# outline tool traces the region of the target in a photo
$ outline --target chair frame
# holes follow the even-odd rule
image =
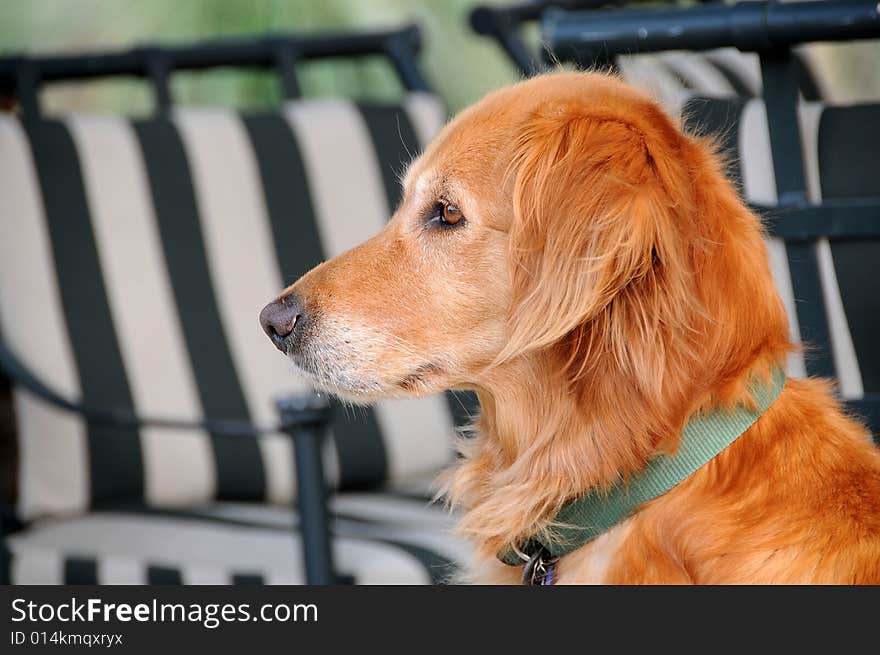
[[[546,10],[553,7],[581,10],[597,9],[604,6],[624,6],[629,0],[535,0],[511,5],[493,5],[479,6],[472,10],[469,19],[472,28],[476,33],[495,39],[521,73],[528,77],[548,70],[547,66],[542,62],[540,54],[532,52],[522,36],[522,24],[539,20]]]
[[[261,69],[274,69],[281,83],[284,99],[301,98],[301,90],[296,71],[297,64],[306,60],[383,55],[392,65],[406,90],[413,91],[432,91],[416,62],[422,43],[421,32],[415,24],[400,29],[362,33],[339,33],[315,35],[274,34],[256,38],[220,39],[182,45],[145,45],[122,51],[68,55],[16,56],[0,59],[0,96],[15,96],[20,103],[23,117],[38,118],[40,113],[39,91],[46,83],[123,76],[145,79],[151,82],[157,115],[165,115],[174,105],[169,83],[171,73],[186,70],[203,70],[222,67]]]
[[[522,30],[524,24],[541,20],[548,10],[563,9],[583,11],[615,7],[620,8],[631,6],[635,0],[535,0],[527,3],[504,6],[487,5],[475,8],[470,15],[470,23],[476,33],[495,39],[521,73],[527,77],[551,70],[556,61],[546,55],[551,51],[546,42],[542,42],[538,51],[533,51],[524,40]],[[822,96],[822,91],[806,61],[798,57],[797,61],[800,90],[808,100],[819,100]],[[619,70],[617,59],[608,53],[598,53],[591,62],[592,66],[611,70]],[[719,0],[696,0],[701,3],[719,2]],[[677,5],[676,0],[666,0],[669,5]]]
[[[540,20],[546,10],[554,8],[583,11],[612,7],[624,7],[634,0],[533,0],[510,5],[489,5],[479,6],[472,10],[469,19],[472,29],[478,34],[495,39],[521,73],[527,77],[549,70],[549,66],[542,61],[539,53],[533,53],[522,37],[522,26],[526,23]],[[715,0],[697,0],[701,2],[710,2]],[[676,0],[667,0],[673,4]]]

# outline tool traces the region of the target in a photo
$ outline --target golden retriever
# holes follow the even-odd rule
[[[353,402],[466,388],[476,389],[482,409],[462,458],[445,479],[448,498],[462,510],[461,530],[476,546],[475,582],[518,582],[521,568],[502,564],[495,555],[545,528],[567,501],[636,473],[658,452],[674,452],[683,426],[694,412],[751,403],[748,380],[769,377],[791,350],[784,308],[772,282],[760,224],[723,174],[721,159],[710,141],[690,136],[651,99],[613,77],[595,73],[553,73],[500,89],[459,114],[407,170],[402,202],[385,229],[369,241],[313,269],[267,306],[260,318],[268,335],[314,383]],[[630,517],[557,562],[556,583],[880,583],[880,454],[862,425],[844,415],[828,381],[790,378],[775,403],[736,441],[676,487],[639,507]]]

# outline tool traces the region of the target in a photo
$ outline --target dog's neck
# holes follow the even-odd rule
[[[497,369],[478,391],[482,409],[475,438],[465,444],[464,459],[448,478],[447,491],[453,502],[467,509],[459,528],[475,542],[479,556],[488,557],[537,532],[568,501],[594,487],[608,485],[631,472],[640,470],[656,451],[674,449],[682,428],[692,413],[701,408],[742,402],[747,396],[748,369],[766,376],[779,360],[778,353],[767,352],[734,375],[720,373],[700,379],[683,379],[677,386],[667,385],[651,394],[642,393],[624,376],[603,371],[601,367],[572,384],[554,358],[538,355],[526,356]]]

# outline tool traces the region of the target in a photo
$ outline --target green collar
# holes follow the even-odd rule
[[[566,504],[555,517],[552,538],[532,537],[517,551],[511,549],[498,554],[499,560],[510,565],[521,565],[543,550],[550,558],[557,558],[581,547],[626,518],[640,505],[663,494],[685,479],[716,456],[752,426],[777,398],[785,383],[785,373],[777,368],[768,382],[755,383],[750,387],[757,410],[740,406],[730,411],[717,411],[692,416],[684,428],[679,446],[674,455],[660,455],[651,460],[643,471],[631,477],[628,483],[619,482],[606,491],[594,490]]]

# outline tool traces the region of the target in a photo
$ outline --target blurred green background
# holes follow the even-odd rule
[[[422,68],[453,113],[490,90],[518,79],[518,72],[493,41],[473,34],[468,23],[469,12],[478,4],[505,4],[506,0],[0,0],[0,54],[97,50],[149,43],[185,42],[221,36],[248,35],[287,31],[366,30],[416,22],[422,27],[425,43],[421,57]],[[176,73],[172,79],[172,91],[178,104],[218,104],[237,107],[270,106],[280,101],[280,90],[273,74],[219,70],[195,73]],[[300,66],[300,78],[305,95],[341,95],[363,98],[396,98],[401,91],[397,78],[385,61],[378,57],[369,59],[307,63]],[[836,101],[880,97],[880,47],[876,42],[835,46],[815,46],[817,70]],[[50,85],[42,97],[47,111],[59,109],[99,109],[137,114],[149,113],[153,104],[147,84],[133,79],[94,82]]]

